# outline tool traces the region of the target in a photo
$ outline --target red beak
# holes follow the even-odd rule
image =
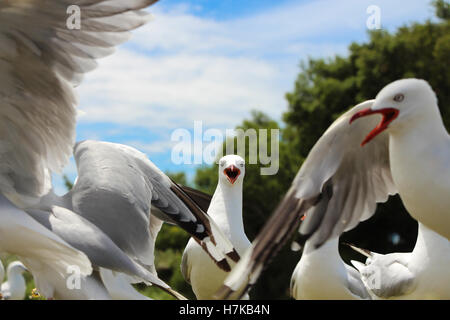
[[[236,167],[234,165],[230,165],[232,166],[228,167],[224,170],[224,174],[226,175],[228,180],[229,180],[231,184],[235,184],[234,183],[237,179],[240,174],[240,170]]]
[[[370,141],[387,128],[390,123],[398,116],[400,110],[393,108],[385,108],[377,110],[373,110],[369,108],[367,108],[356,113],[352,116],[349,123],[351,124],[353,121],[359,118],[374,114],[381,114],[383,117],[381,121],[366,137],[362,142],[360,146],[363,146]]]

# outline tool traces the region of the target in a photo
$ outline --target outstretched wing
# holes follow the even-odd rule
[[[127,31],[137,28],[148,20],[149,15],[140,10],[158,0],[129,0],[125,1],[111,0],[19,0],[19,1],[0,1],[0,186],[5,192],[18,193],[24,196],[37,197],[45,193],[51,185],[46,182],[46,168],[57,172],[65,165],[71,155],[74,143],[76,115],[76,99],[73,87],[80,82],[83,74],[95,68],[97,59],[110,54],[115,46],[125,41],[128,37]],[[71,14],[69,7],[77,7],[80,13],[80,29],[69,29]]]
[[[389,139],[387,133],[380,133],[370,144],[360,147],[365,137],[379,122],[378,117],[365,117],[349,125],[352,115],[363,109],[371,107],[373,100],[362,103],[346,112],[333,123],[313,147],[294,180],[290,189],[244,256],[234,270],[240,270],[240,274],[234,271],[228,277],[219,297],[229,296],[230,292],[242,287],[243,282],[250,286],[257,280],[263,268],[278,252],[292,233],[297,229],[301,217],[306,216],[300,227],[300,232],[314,247],[319,247],[329,239],[355,227],[359,222],[367,219],[374,214],[377,202],[385,202],[390,195],[397,193],[391,174],[389,160]]]
[[[151,206],[156,207],[166,220],[174,222],[193,236],[222,268],[229,270],[229,266],[226,260],[226,256],[238,261],[238,256],[230,242],[208,215],[184,192],[182,188],[172,181],[160,170],[142,153],[128,146],[104,142],[84,141],[75,146],[75,156],[79,175],[76,183],[66,198],[70,197],[73,210],[97,226],[104,232],[125,252],[147,266],[153,262],[153,244],[154,238],[149,231]]]
[[[80,268],[80,272],[84,275],[89,275],[92,271],[91,263],[85,254],[77,250],[59,237],[40,224],[24,211],[17,208],[8,200],[0,194],[0,251],[17,255],[26,265],[28,261],[34,261],[35,266],[36,264],[53,271],[55,276],[64,277],[67,275],[67,267],[75,265]]]

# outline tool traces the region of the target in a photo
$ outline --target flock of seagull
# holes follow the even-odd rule
[[[157,0],[30,0],[0,2],[0,253],[14,254],[19,261],[7,265],[7,281],[0,286],[3,299],[23,299],[26,287],[22,274],[27,270],[32,274],[38,292],[47,299],[150,299],[136,291],[132,284],[143,283],[159,287],[178,299],[186,299],[158,277],[154,262],[155,240],[163,223],[176,224],[191,235],[182,257],[181,272],[198,299],[249,299],[248,293],[265,267],[298,228],[305,241],[302,256],[292,275],[291,292],[294,299],[450,299],[450,214],[446,211],[450,206],[450,139],[441,119],[436,96],[426,80],[404,79],[389,84],[372,100],[361,103],[338,118],[317,142],[301,167],[288,192],[252,244],[246,236],[242,219],[243,185],[246,161],[237,155],[228,155],[220,159],[218,165],[219,182],[212,197],[196,190],[175,183],[138,150],[125,145],[91,140],[75,143],[76,108],[77,102],[74,91],[85,73],[95,68],[97,59],[112,53],[112,48],[128,39],[128,32],[146,23],[150,16],[143,10]],[[418,221],[419,234],[414,250],[409,253],[379,254],[356,248],[368,257],[365,263],[352,261],[353,267],[343,262],[338,251],[339,236],[373,215],[376,205],[398,192],[409,213]],[[72,189],[62,197],[53,193],[50,173],[60,171],[73,154],[76,161],[78,176]],[[68,30],[66,8],[76,4],[82,13],[81,30]],[[0,283],[6,273],[0,262]]]

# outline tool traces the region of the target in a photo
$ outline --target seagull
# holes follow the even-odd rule
[[[358,270],[362,281],[373,299],[405,299],[409,300],[418,299],[450,299],[450,272],[449,268],[450,262],[450,243],[448,239],[433,231],[421,223],[418,223],[418,236],[413,252],[401,253],[380,254],[352,247],[367,256],[365,264],[353,260],[352,263]]]
[[[402,79],[389,84],[380,91],[374,100],[365,101],[343,114],[331,125],[314,146],[299,171],[286,195],[255,240],[253,245],[244,255],[227,279],[218,297],[225,297],[243,285],[252,286],[269,260],[274,257],[292,233],[296,230],[302,216],[307,216],[299,231],[313,248],[319,248],[329,240],[357,226],[359,222],[368,219],[374,214],[377,203],[386,201],[390,195],[398,193],[408,211],[416,220],[435,232],[448,239],[450,234],[450,216],[447,211],[450,206],[448,194],[450,190],[450,172],[447,165],[450,160],[450,140],[441,118],[435,93],[424,79]],[[378,113],[382,118],[372,116]]]
[[[110,54],[114,46],[128,39],[128,32],[148,22],[149,16],[140,10],[156,2],[152,0],[140,0],[127,3],[116,1],[51,0],[47,1],[30,0],[1,2],[0,7],[0,251],[16,254],[33,274],[45,274],[53,280],[65,281],[68,268],[77,266],[80,276],[86,276],[92,273],[92,266],[86,255],[73,247],[32,218],[24,209],[39,203],[41,197],[51,189],[50,172],[59,172],[71,156],[75,136],[76,100],[73,87],[80,82],[83,74],[96,67],[96,59]],[[76,6],[81,12],[80,30],[72,30],[67,26],[68,8]],[[49,292],[44,276],[37,282],[39,291]]]
[[[116,294],[108,293],[117,297],[117,288],[123,287],[124,279],[135,279],[128,282],[143,282],[156,285],[179,299],[186,299],[158,278],[154,264],[154,243],[163,221],[175,223],[190,233],[208,254],[208,259],[213,258],[219,267],[227,271],[231,269],[225,257],[234,258],[238,257],[232,244],[216,224],[181,187],[172,181],[147,158],[144,154],[129,146],[107,142],[87,140],[77,143],[74,149],[74,155],[77,166],[78,176],[72,189],[62,197],[50,192],[42,198],[38,205],[26,210],[30,216],[75,248],[85,253],[95,267],[101,269],[94,279],[87,278],[82,280],[95,286],[100,278],[106,291],[115,289]],[[49,293],[54,299],[96,299],[105,294],[100,289],[89,290],[83,285],[86,290],[67,290],[65,283],[58,280],[49,280],[54,291],[48,293],[40,292],[47,297]],[[122,293],[128,292],[131,287],[127,286]],[[122,272],[124,276],[113,276]],[[35,273],[36,279],[41,277]]]
[[[7,282],[2,283],[4,276],[4,272],[3,265],[0,260],[0,290],[1,298],[5,300],[22,300],[25,298],[26,288],[26,284],[23,275],[24,272],[27,271],[26,267],[19,261],[15,261],[10,263],[7,268]]]
[[[75,138],[76,108],[74,86],[79,84],[83,74],[95,68],[97,59],[112,53],[113,47],[128,39],[130,31],[146,23],[151,16],[141,10],[156,2],[155,0],[117,1],[94,0],[90,1],[76,0],[46,1],[31,0],[24,2],[5,2],[0,5],[0,220],[0,251],[15,253],[34,275],[39,291],[48,297],[61,296],[69,267],[77,266],[83,279],[96,287],[101,275],[95,274],[89,279],[92,269],[89,258],[101,263],[95,267],[112,263],[111,267],[153,283],[151,279],[162,286],[166,286],[141,265],[151,261],[148,250],[151,244],[135,242],[146,238],[146,225],[140,225],[138,230],[142,232],[143,238],[137,230],[116,227],[116,231],[106,227],[112,219],[100,220],[103,216],[95,218],[92,211],[99,202],[92,194],[102,197],[102,189],[90,188],[90,193],[80,189],[76,199],[53,199],[57,203],[52,203],[50,172],[59,172],[71,156]],[[150,199],[155,203],[172,211],[171,222],[177,222],[190,231],[223,269],[230,269],[226,259],[227,254],[234,260],[240,259],[229,242],[218,233],[218,229],[181,188],[167,180],[162,182],[163,187],[171,189],[170,200],[177,198],[175,205],[166,203],[167,199]],[[71,30],[67,25],[69,7],[77,7],[81,14],[80,29]],[[138,202],[134,216],[145,222],[147,212],[139,211],[147,205]],[[176,221],[178,206],[184,205],[181,217],[182,221]],[[156,197],[158,190],[151,190],[155,185],[142,186]],[[119,202],[132,193],[119,194]],[[116,260],[110,261],[114,251],[119,254]],[[75,245],[79,249],[86,250],[90,257],[75,249]],[[72,223],[79,226],[79,231],[69,227]],[[76,230],[88,237],[74,236]],[[128,221],[125,211],[119,219]],[[92,204],[87,204],[78,198],[88,199]],[[64,204],[68,203],[68,207],[58,206],[58,201]],[[132,183],[122,182],[128,188]],[[112,181],[99,180],[108,184]],[[139,182],[147,179],[141,176]]]
[[[338,248],[339,242],[339,238],[335,237],[326,242],[324,245],[317,249],[306,242],[301,258],[294,271],[291,280],[291,296],[297,300],[359,300],[371,298],[364,284],[358,271],[354,268],[346,264],[340,257]]]
[[[219,161],[219,181],[207,212],[211,217],[220,227],[223,232],[229,239],[240,255],[251,245],[245,233],[242,216],[242,202],[243,182],[245,174],[245,160],[236,155],[229,155],[222,157]],[[194,293],[199,300],[212,299],[214,294],[221,286],[227,275],[224,271],[220,270],[211,260],[195,240],[191,238],[188,243],[185,249],[182,257],[181,268],[185,280],[191,284]],[[248,294],[243,299],[249,299]]]

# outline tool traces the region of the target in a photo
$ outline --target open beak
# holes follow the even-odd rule
[[[375,110],[368,108],[360,111],[354,114],[351,118],[349,123],[351,124],[354,121],[359,118],[378,113],[382,115],[382,119],[380,123],[370,132],[362,142],[360,146],[363,146],[370,141],[387,128],[390,123],[398,116],[400,110],[393,108],[386,108]]]
[[[234,184],[240,174],[240,170],[236,167],[233,165],[232,165],[224,169],[224,173],[227,177],[231,184]]]

